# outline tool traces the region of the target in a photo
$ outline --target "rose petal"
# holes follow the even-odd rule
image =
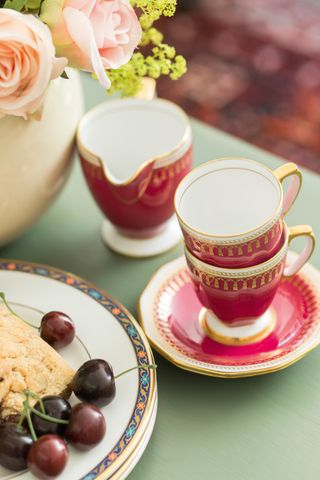
[[[63,16],[70,36],[85,56],[91,61],[92,69],[95,72],[100,83],[106,89],[110,88],[111,83],[106,73],[97,47],[92,27],[88,18],[81,12],[73,8],[68,7],[63,10]]]

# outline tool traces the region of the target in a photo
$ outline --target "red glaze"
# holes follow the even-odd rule
[[[62,473],[67,463],[68,457],[68,449],[66,444],[62,438],[57,435],[49,434],[41,437],[34,443],[29,451],[28,458],[28,467],[31,473],[36,477],[43,480],[50,480],[55,478]]]
[[[276,325],[271,334],[263,340],[249,345],[231,346],[218,343],[205,335],[199,324],[199,313],[202,307],[196,295],[187,268],[176,272],[163,286],[160,291],[154,308],[155,316],[155,326],[160,335],[165,338],[169,345],[177,351],[195,360],[212,364],[235,366],[241,366],[257,364],[274,360],[287,355],[308,339],[319,325],[320,309],[316,291],[305,275],[299,273],[288,279],[282,279],[272,303],[276,318]],[[161,305],[167,305],[166,309],[157,308]]]
[[[212,275],[202,271],[187,259],[190,274],[195,286],[195,291],[202,305],[213,311],[216,316],[225,323],[233,326],[238,325],[247,325],[252,323],[268,309],[272,302],[282,277],[285,264],[285,258],[282,258],[277,265],[262,274],[240,278],[235,277],[229,278],[224,278]]]
[[[75,326],[73,320],[69,316],[62,312],[55,311],[51,311],[44,315],[41,321],[40,330],[40,334],[41,338],[54,348],[58,349],[68,345],[72,342],[75,336]]]
[[[253,266],[266,261],[273,257],[281,248],[284,242],[283,229],[283,219],[281,218],[265,233],[249,241],[232,245],[226,245],[220,244],[212,238],[209,242],[202,241],[197,237],[186,232],[182,224],[180,224],[182,229],[186,244],[191,252],[199,259],[211,265],[223,268],[243,268]]]
[[[67,440],[70,441],[75,448],[81,451],[86,451],[91,449],[101,442],[105,435],[106,431],[106,422],[102,413],[95,405],[87,403],[79,403],[72,408],[72,410],[68,426],[65,433]]]
[[[101,166],[95,165],[80,155],[82,168],[89,187],[99,207],[110,221],[127,235],[138,236],[151,236],[159,230],[159,226],[164,225],[174,213],[174,196],[177,186],[185,175],[192,169],[192,146],[186,153],[179,159],[168,165],[160,168],[154,168],[154,164],[150,163],[141,171],[139,175],[126,185],[115,186],[108,181]]]

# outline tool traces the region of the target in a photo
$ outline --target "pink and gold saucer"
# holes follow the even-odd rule
[[[220,343],[207,336],[199,321],[203,307],[197,297],[185,263],[185,257],[180,257],[159,269],[150,281],[140,298],[139,305],[140,322],[152,346],[167,359],[181,368],[206,375],[221,377],[244,377],[269,373],[285,368],[303,357],[320,343],[320,272],[307,263],[295,277],[283,279],[273,301],[271,309],[274,319],[274,324],[269,334],[259,341],[246,345],[231,346]],[[287,262],[291,263],[295,257],[295,253],[289,252]]]

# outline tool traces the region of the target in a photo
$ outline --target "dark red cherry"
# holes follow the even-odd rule
[[[57,396],[46,396],[41,399],[45,408],[45,413],[50,416],[56,418],[60,420],[68,420],[70,416],[71,410],[71,406],[69,402],[61,397]],[[38,437],[47,434],[55,434],[60,436],[64,436],[67,425],[55,423],[51,421],[43,419],[38,416],[33,412],[31,415],[33,426]],[[40,404],[41,403],[37,402],[34,407],[37,411],[41,412]]]
[[[115,380],[114,377],[113,370],[110,364],[104,360],[100,359],[93,359],[84,363],[77,371],[73,380],[73,391],[79,400],[90,403],[100,407],[107,405],[114,399],[116,392]]]
[[[59,475],[65,468],[68,458],[68,449],[66,444],[63,439],[56,435],[44,435],[37,440],[32,446],[29,451],[28,458],[28,467],[31,473],[41,480],[51,480]]]
[[[18,424],[11,423],[7,423],[0,426],[0,465],[10,470],[19,471],[27,468],[27,459],[28,453],[33,443],[31,436],[25,428],[16,426]]]
[[[44,315],[41,321],[40,330],[40,337],[54,348],[58,349],[68,345],[72,342],[75,336],[75,326],[73,320],[69,316],[62,312],[52,311]]]
[[[79,403],[72,408],[68,426],[65,433],[67,440],[70,441],[73,446],[79,450],[84,451],[88,450],[96,446],[104,438],[106,431],[106,424],[105,419],[102,413],[98,408],[91,404],[85,403]]]

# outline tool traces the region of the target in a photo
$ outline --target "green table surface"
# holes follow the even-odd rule
[[[178,369],[157,354],[159,401],[157,421],[151,440],[142,458],[130,476],[131,480],[223,479],[228,480],[293,480],[298,479],[315,480],[320,478],[320,347],[301,361],[285,370],[265,376],[232,380],[209,378]],[[100,238],[102,215],[96,206],[85,184],[77,161],[70,179],[60,197],[38,223],[16,242],[0,250],[0,256],[49,264],[77,274],[93,282],[118,299],[136,316],[139,295],[153,273],[158,267],[182,254],[182,245],[161,256],[143,260],[129,259],[115,254],[105,248]],[[224,156],[245,156],[262,162],[273,168],[279,166],[281,160],[270,154],[193,120],[195,164]],[[304,184],[299,198],[288,217],[288,224],[310,223],[317,235],[320,231],[320,177],[304,170]],[[106,95],[95,82],[83,75],[83,81],[87,109],[104,100]],[[319,244],[311,261],[320,268],[320,251]]]

